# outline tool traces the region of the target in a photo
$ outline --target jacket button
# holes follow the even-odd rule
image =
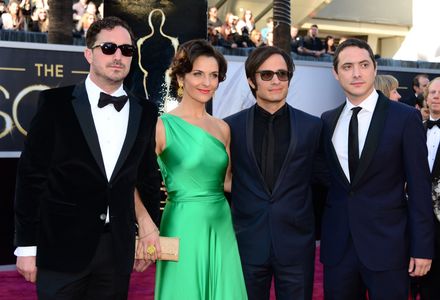
[[[100,219],[103,220],[107,219],[106,218],[106,213],[105,215],[104,213],[100,215]]]

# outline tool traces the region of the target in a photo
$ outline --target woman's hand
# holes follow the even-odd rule
[[[136,257],[142,257],[146,261],[150,261],[155,262],[160,256],[161,250],[159,240],[159,231],[149,215],[147,211],[141,201],[140,196],[136,188],[135,190],[134,196],[135,202],[135,208],[136,216],[138,227],[138,245],[136,249]]]
[[[161,251],[159,239],[159,231],[153,222],[148,222],[148,220],[141,219],[140,222],[138,220],[138,246],[136,250],[137,256],[142,257],[146,260],[151,260],[149,261],[155,262],[160,256]]]

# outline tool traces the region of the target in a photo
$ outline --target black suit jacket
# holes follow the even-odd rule
[[[96,250],[105,222],[105,215],[109,206],[110,223],[116,261],[115,265],[121,272],[128,273],[132,270],[134,255],[135,222],[134,203],[134,187],[137,186],[143,199],[147,200],[153,218],[157,218],[159,211],[159,187],[160,181],[155,152],[155,126],[157,118],[157,111],[154,106],[146,101],[129,94],[130,108],[127,132],[124,143],[110,181],[107,180],[100,148],[84,83],[78,85],[46,90],[41,93],[38,111],[32,122],[18,166],[15,207],[16,225],[16,246],[37,246],[37,267],[64,272],[75,272],[83,270],[90,262]]]
[[[436,155],[431,173],[431,178],[433,181],[439,179],[440,177],[440,144],[439,147],[437,149]],[[424,124],[426,129],[426,121]]]
[[[409,105],[413,107],[415,107],[416,102],[417,98],[416,99],[415,95],[411,94],[409,97],[403,98],[400,99],[399,102]]]
[[[315,240],[314,219],[311,185],[314,167],[317,162],[320,142],[321,121],[317,118],[289,106],[291,134],[289,147],[277,180],[271,193],[265,183],[256,159],[254,150],[253,135],[254,114],[255,105],[225,119],[231,130],[231,159],[233,175],[231,197],[233,221],[242,261],[249,264],[264,264],[270,258],[271,250],[279,263],[287,265],[302,263],[314,253]]]
[[[435,215],[434,220],[435,225],[433,230],[435,233],[435,246],[434,259],[430,270],[427,275],[422,277],[420,281],[420,292],[422,299],[440,299],[440,289],[438,288],[438,284],[440,281],[440,222]],[[440,147],[438,147],[437,150],[433,166],[431,173],[431,178],[433,186],[433,190],[437,185],[440,178]],[[426,121],[425,124],[425,129],[426,127]]]
[[[435,158],[433,166],[431,173],[431,178],[433,186],[437,184],[438,181],[440,181],[440,144],[437,149]],[[435,230],[435,255],[436,261],[440,261],[439,257],[440,251],[440,223],[436,216],[435,218],[434,216]],[[424,124],[426,129],[426,121]]]

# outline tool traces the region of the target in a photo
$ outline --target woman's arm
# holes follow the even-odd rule
[[[135,252],[139,255],[143,255],[146,260],[156,261],[160,256],[160,252],[161,252],[159,240],[159,231],[155,224],[148,213],[148,212],[143,204],[137,189],[135,189],[134,197],[136,218],[138,225],[138,246]],[[155,252],[150,251],[154,246]]]
[[[160,118],[157,119],[156,128],[156,136],[155,134],[156,140],[156,155],[160,155],[162,152],[165,146],[166,142],[165,130],[163,122]]]
[[[220,120],[220,126],[222,133],[223,138],[224,136],[224,143],[226,151],[228,155],[229,160],[228,161],[228,165],[225,177],[224,184],[224,191],[229,193],[231,192],[232,180],[231,164],[230,145],[230,141],[231,137],[229,125],[225,122],[222,120]]]

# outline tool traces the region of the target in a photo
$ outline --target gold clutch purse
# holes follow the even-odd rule
[[[162,260],[178,261],[179,257],[179,242],[180,242],[179,238],[175,237],[164,237],[160,236],[159,241],[161,249],[161,255],[159,259]],[[136,260],[137,259],[144,259],[144,257],[142,253],[141,256],[135,255]],[[136,239],[135,249],[137,248],[138,240]]]

